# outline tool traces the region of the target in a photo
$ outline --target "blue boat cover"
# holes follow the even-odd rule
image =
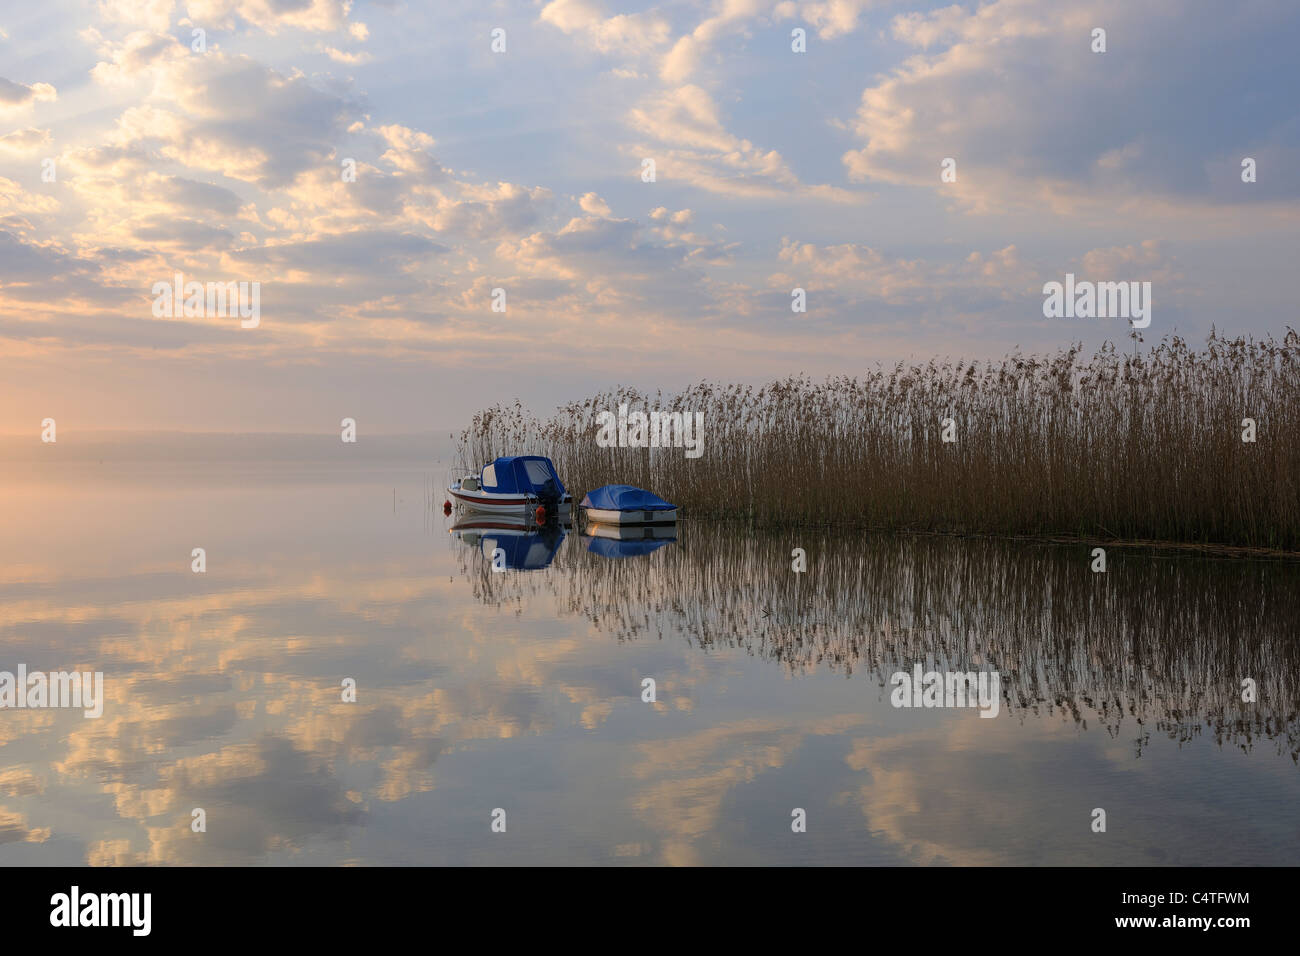
[[[490,465],[484,467],[479,481],[485,492],[504,494],[530,494],[545,496],[549,493],[562,497],[566,492],[550,459],[539,456],[510,456],[498,458]],[[547,489],[546,485],[548,481],[554,482],[554,489]]]
[[[618,484],[612,484],[598,488],[587,493],[580,505],[585,508],[625,511],[629,510],[658,511],[671,510],[677,507],[650,492],[633,486]]]
[[[675,538],[615,539],[593,536],[588,545],[587,551],[608,558],[623,558],[648,554],[676,540]]]

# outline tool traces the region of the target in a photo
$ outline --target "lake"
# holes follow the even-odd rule
[[[410,460],[360,463],[81,461],[8,468],[0,542],[0,671],[102,671],[105,702],[99,719],[73,709],[0,709],[0,864],[108,864],[923,864],[1300,864],[1300,601],[1296,563],[1109,551],[1105,573],[1093,572],[1090,548],[987,539],[768,531],[682,520],[670,539],[626,543],[563,531],[462,527],[441,512],[443,468]],[[893,674],[922,670],[997,673],[998,707],[895,707]],[[206,572],[192,571],[193,549],[204,548]],[[804,549],[807,571],[792,570],[794,549]],[[1242,702],[1243,680],[1254,681],[1255,702]]]

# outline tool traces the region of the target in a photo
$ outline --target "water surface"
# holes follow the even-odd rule
[[[552,532],[524,540],[489,529],[457,534],[427,493],[443,469],[414,463],[317,464],[74,462],[7,472],[0,542],[0,670],[103,670],[107,701],[98,721],[69,710],[0,710],[0,864],[812,864],[1293,864],[1300,862],[1299,669],[1297,565],[1111,553],[1106,574],[1092,574],[1088,549],[981,540],[756,531],[682,521],[673,541],[624,557],[580,534]],[[890,675],[920,662],[928,668],[999,671],[1003,695],[999,717],[983,720],[974,709],[900,709],[890,704]],[[492,547],[531,570],[491,571]],[[206,548],[207,573],[190,572],[192,548]],[[1257,682],[1258,702],[1241,702],[1240,681]],[[807,551],[807,573],[791,571],[793,548]],[[1107,832],[1091,832],[1093,808],[1107,811]],[[791,832],[792,809],[806,811],[807,833]],[[191,831],[192,810],[206,810],[207,832]],[[506,811],[506,833],[490,830],[494,808]],[[643,679],[654,678],[657,702],[642,702]],[[342,701],[344,679],[356,680],[357,702]]]

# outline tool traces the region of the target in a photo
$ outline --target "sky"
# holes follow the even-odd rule
[[[60,432],[137,430],[331,432],[350,416],[363,436],[461,428],[477,408],[517,399],[539,412],[618,384],[668,392],[698,380],[756,382],[793,375],[851,375],[900,360],[969,359],[1114,341],[1130,349],[1126,319],[1045,317],[1043,285],[1072,273],[1082,280],[1151,282],[1149,344],[1174,334],[1200,344],[1213,326],[1230,335],[1280,336],[1297,321],[1293,284],[1300,243],[1300,9],[1292,2],[1003,0],[952,5],[860,0],[731,0],[622,4],[580,0],[348,3],[337,0],[53,0],[0,8],[0,433],[40,437],[42,419],[55,417]],[[157,315],[155,285],[180,273],[189,281],[258,283],[260,316],[255,328],[228,314]],[[792,312],[792,289],[805,290],[806,312]]]

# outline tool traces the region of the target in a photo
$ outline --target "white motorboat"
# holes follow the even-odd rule
[[[515,515],[531,513],[543,506],[549,515],[563,518],[571,513],[572,497],[566,491],[550,459],[539,456],[509,456],[499,458],[482,468],[478,475],[467,475],[450,483],[448,493],[452,499],[465,508],[484,513]]]

